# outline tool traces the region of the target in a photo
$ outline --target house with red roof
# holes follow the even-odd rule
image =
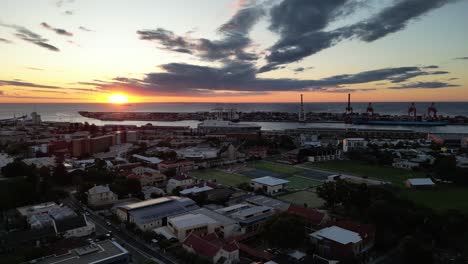
[[[330,222],[330,218],[327,213],[319,211],[319,210],[313,208],[309,208],[293,204],[291,204],[288,209],[287,212],[290,214],[298,216],[302,218],[308,222],[312,227],[324,226],[329,220]]]
[[[213,263],[230,264],[239,262],[239,247],[236,241],[226,242],[221,239],[214,233],[203,236],[199,236],[193,233],[192,233],[183,241],[183,248],[189,252],[199,255],[208,259]]]

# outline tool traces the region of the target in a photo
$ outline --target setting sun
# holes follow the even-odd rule
[[[119,104],[127,103],[128,101],[128,97],[126,95],[122,94],[113,94],[108,97],[108,100],[110,103]]]

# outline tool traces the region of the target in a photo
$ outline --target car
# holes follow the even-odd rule
[[[107,221],[106,224],[107,226],[111,226],[112,225],[110,221]]]

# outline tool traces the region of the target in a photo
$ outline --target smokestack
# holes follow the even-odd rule
[[[300,122],[304,122],[305,120],[305,115],[303,103],[303,94],[301,94],[301,102],[299,116],[299,120]]]
[[[348,108],[350,108],[350,97],[351,97],[350,93],[348,93]]]

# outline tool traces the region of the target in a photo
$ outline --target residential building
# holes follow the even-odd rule
[[[116,216],[122,221],[135,224],[137,228],[143,231],[154,229],[163,226],[167,225],[167,218],[173,216],[191,211],[199,208],[194,201],[188,198],[184,198],[175,196],[170,196],[154,199],[152,199],[140,202],[123,205],[116,208]]]
[[[256,190],[261,190],[266,194],[271,195],[279,193],[285,190],[286,186],[289,181],[269,176],[264,176],[266,177],[263,177],[252,179],[250,185]]]
[[[64,254],[46,256],[32,261],[29,263],[42,264],[54,264],[58,263],[63,264],[83,264],[87,263],[100,264],[123,264],[130,263],[131,259],[130,253],[123,247],[115,241],[111,240],[106,240],[95,243],[86,246],[73,249],[70,250]]]
[[[183,248],[187,251],[206,258],[210,260],[213,263],[234,264],[239,262],[239,248],[235,242],[225,242],[217,237],[215,234],[212,234],[204,236],[199,236],[195,234],[190,234],[183,242]]]
[[[185,160],[181,160],[177,161],[164,161],[159,164],[159,169],[161,173],[166,173],[170,171],[174,171],[174,173],[178,175],[181,174],[185,173],[194,169],[195,165],[193,161]]]
[[[157,186],[161,186],[166,180],[166,175],[165,175],[161,173],[157,170],[151,168],[140,166],[131,169],[133,175],[131,174],[127,177],[135,176],[139,179],[142,186],[148,186],[146,185]]]
[[[310,234],[309,236],[312,244],[316,245],[316,249],[320,255],[326,257],[334,257],[343,258],[351,256],[356,256],[360,254],[366,250],[363,246],[363,240],[359,233],[354,232],[337,226],[331,226],[319,230]]]
[[[95,185],[95,186],[89,189],[88,192],[87,197],[88,205],[96,207],[110,205],[116,201],[118,200],[118,196],[110,190],[109,186],[107,185]]]
[[[343,152],[347,152],[355,150],[364,149],[367,147],[368,142],[363,138],[346,138],[342,140],[343,146]]]
[[[172,193],[172,192],[175,188],[179,187],[183,189],[188,186],[190,186],[194,184],[195,183],[194,179],[188,176],[178,175],[179,176],[175,176],[168,180],[168,182],[166,188],[167,193]]]
[[[157,187],[153,186],[142,186],[142,190],[141,190],[144,195],[145,199],[146,200],[151,199],[153,194],[155,194],[159,196],[163,196],[165,194],[164,190],[161,189]]]

